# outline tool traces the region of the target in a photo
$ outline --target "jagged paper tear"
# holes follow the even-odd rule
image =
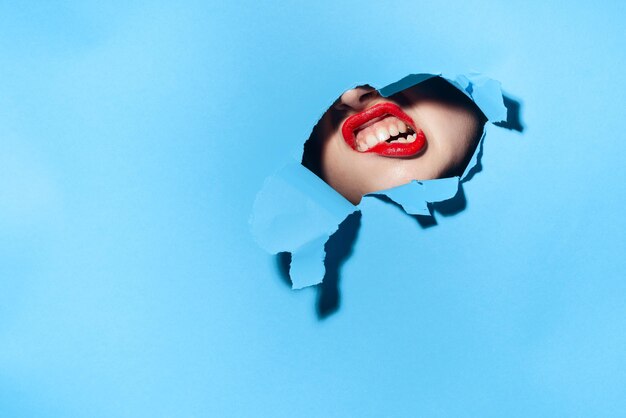
[[[292,253],[290,273],[294,289],[309,286],[320,283],[324,276],[324,245],[328,239],[337,229],[340,223],[358,209],[322,180],[299,163],[294,162],[283,167],[272,176],[266,179],[262,188],[256,197],[250,222],[252,232],[259,245],[271,254],[287,251]]]
[[[365,196],[385,196],[400,205],[407,214],[414,215],[430,216],[431,214],[428,208],[428,203],[444,201],[453,198],[458,191],[460,177],[446,178],[422,181],[414,180],[409,183],[389,189],[371,193]]]
[[[250,220],[251,232],[260,246],[271,254],[286,252],[293,253],[289,272],[294,290],[321,283],[325,274],[325,245],[329,238],[349,215],[360,209],[352,204],[321,179],[299,163],[295,162],[286,165],[266,179],[255,200]],[[397,187],[372,193],[366,196],[385,196],[402,207],[407,214],[431,216],[427,203],[444,201],[453,198],[458,191],[460,182],[470,178],[470,174],[479,160],[485,135],[484,133],[462,177],[427,180],[415,180]],[[492,124],[506,120],[507,110],[504,105],[500,83],[479,74],[468,74],[451,78],[443,77],[473,100]],[[384,98],[438,75],[439,74],[412,74],[379,90]]]

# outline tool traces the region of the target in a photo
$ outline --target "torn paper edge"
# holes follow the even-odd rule
[[[365,196],[385,196],[402,207],[405,212],[410,215],[432,216],[427,203],[439,202],[451,199],[457,194],[460,180],[459,176],[425,181],[413,180],[406,184],[389,189],[368,194]]]
[[[274,175],[267,178],[256,197],[249,223],[256,242],[269,253],[290,252],[292,256],[289,272],[294,290],[322,283],[325,273],[325,244],[347,217],[361,208],[352,204],[321,179],[299,163],[290,163],[278,170]],[[417,179],[397,187],[368,194],[364,198],[371,196],[385,196],[402,207],[406,214],[432,216],[427,204],[448,200],[457,194],[460,183],[471,179],[481,156],[486,132],[486,125],[480,140],[469,163],[461,177],[426,180]],[[452,78],[433,73],[420,73],[409,75],[378,90],[381,95],[387,97],[434,77],[441,77],[463,92],[479,107],[490,123],[506,121],[507,113],[499,82],[477,73],[462,75]],[[319,227],[313,224],[320,221]]]
[[[290,275],[294,289],[319,284],[324,278],[324,245],[331,235],[335,233],[345,218],[355,212],[357,208],[316,175],[297,162],[293,162],[282,167],[273,175],[266,179],[261,190],[256,196],[250,221],[251,231],[257,243],[269,253],[276,254],[286,251],[292,253],[292,261],[290,265]]]

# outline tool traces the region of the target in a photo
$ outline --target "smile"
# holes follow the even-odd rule
[[[379,155],[391,157],[407,157],[415,155],[422,150],[426,142],[425,135],[421,130],[417,130],[413,121],[400,107],[390,102],[377,104],[347,118],[342,127],[342,135],[347,144],[357,152],[366,153],[375,153]]]

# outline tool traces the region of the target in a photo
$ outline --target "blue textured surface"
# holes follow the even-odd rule
[[[626,94],[623,28],[626,12],[622,3],[458,2],[381,2],[239,3],[214,5],[201,2],[77,2],[0,3],[0,415],[4,417],[334,416],[619,417],[626,411],[626,262],[624,98]],[[477,70],[501,82],[505,92],[521,103],[523,133],[491,128],[485,140],[481,171],[463,186],[464,210],[436,213],[438,225],[423,226],[394,206],[366,198],[357,241],[338,278],[339,309],[320,320],[316,311],[318,287],[293,292],[281,277],[280,265],[255,244],[248,230],[248,216],[263,179],[301,152],[301,145],[323,110],[346,88],[363,82],[382,87],[414,72],[462,73]]]

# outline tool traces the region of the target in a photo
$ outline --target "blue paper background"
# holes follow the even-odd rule
[[[434,416],[526,417],[531,416],[626,416],[625,166],[623,25],[626,9],[620,2],[388,2],[207,3],[203,2],[74,2],[0,2],[0,415],[49,417]],[[413,72],[463,73],[478,70],[502,82],[505,91],[522,102],[523,134],[496,128],[489,131],[482,161],[484,169],[463,187],[468,207],[456,216],[438,216],[438,226],[424,229],[397,208],[374,199],[366,200],[357,243],[341,271],[339,311],[323,320],[317,319],[315,287],[295,292],[280,278],[275,261],[253,243],[247,223],[254,197],[264,178],[301,151],[301,144],[324,109],[346,88],[365,82],[381,87]]]

